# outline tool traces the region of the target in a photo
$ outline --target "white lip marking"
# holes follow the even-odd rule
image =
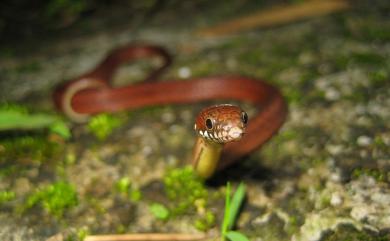
[[[203,135],[203,133],[200,129],[199,133],[202,137]]]
[[[209,138],[208,132],[206,131],[205,130],[204,135],[206,138]]]
[[[241,128],[237,127],[234,127],[230,129],[228,133],[229,137],[231,137],[233,139],[237,139],[241,138],[242,134],[243,134],[243,130]]]

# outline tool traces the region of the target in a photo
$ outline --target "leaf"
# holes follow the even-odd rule
[[[228,181],[226,188],[225,205],[225,209],[224,214],[223,221],[221,229],[222,236],[224,236],[226,233],[228,229],[229,222],[230,216],[230,199],[231,187],[229,182]]]
[[[229,240],[234,241],[249,241],[249,239],[243,234],[239,232],[235,231],[230,231],[225,234],[225,235]]]
[[[169,217],[169,211],[164,205],[157,203],[155,203],[151,205],[149,209],[150,209],[151,213],[158,219],[163,220],[167,220]]]
[[[240,208],[245,197],[245,185],[242,183],[240,183],[236,191],[233,196],[230,206],[230,214],[228,219],[227,230],[231,230],[233,227],[236,221]]]
[[[69,128],[66,124],[65,122],[61,121],[56,121],[50,126],[50,130],[51,132],[56,134],[62,137],[63,139],[68,140],[70,139],[71,135],[70,129]]]
[[[27,130],[47,127],[57,121],[57,117],[52,115],[46,114],[28,114],[20,112],[16,110],[0,110],[0,131],[8,130],[21,129]]]

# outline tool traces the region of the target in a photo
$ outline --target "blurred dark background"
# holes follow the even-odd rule
[[[24,0],[6,0],[1,2],[0,15],[0,43],[12,43],[44,37],[49,37],[55,34],[74,32],[78,33],[98,30],[106,27],[110,29],[120,25],[128,25],[134,27],[138,27],[145,23],[162,25],[171,24],[179,26],[186,23],[190,19],[196,21],[195,26],[228,18],[233,15],[243,14],[272,5],[287,3],[292,4],[303,2],[305,0],[281,0],[271,1],[233,0],[225,1],[219,0],[213,1],[201,0],[191,1],[169,0],[146,0],[142,1],[126,0],[38,0],[34,1]],[[359,6],[360,11],[389,17],[390,7],[387,0],[378,1],[351,1],[353,5]]]

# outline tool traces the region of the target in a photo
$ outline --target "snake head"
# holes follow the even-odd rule
[[[248,120],[248,114],[239,107],[234,105],[222,104],[224,105],[217,105],[206,108],[202,110],[199,114],[196,119],[194,128],[198,135],[204,138],[209,141],[221,144],[223,144],[234,141],[237,141],[241,139],[245,132]]]

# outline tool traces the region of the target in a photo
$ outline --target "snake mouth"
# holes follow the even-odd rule
[[[243,129],[239,127],[234,127],[230,129],[228,133],[229,139],[231,139],[233,141],[237,141],[241,139],[245,132],[244,129]]]

